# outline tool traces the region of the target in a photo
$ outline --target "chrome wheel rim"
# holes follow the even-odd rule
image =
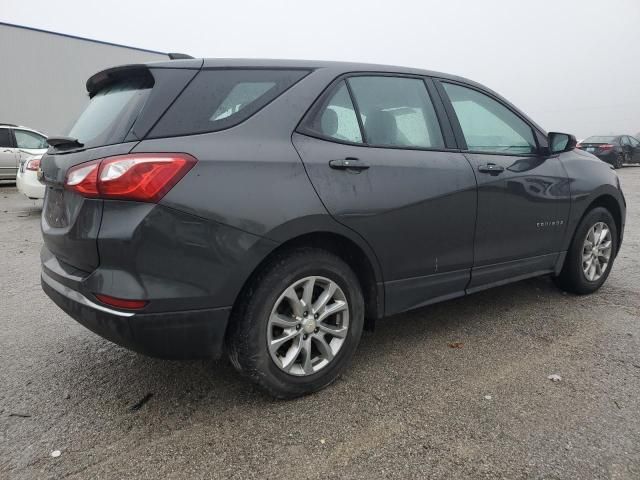
[[[582,266],[584,275],[587,280],[592,282],[597,281],[603,276],[607,269],[610,261],[612,249],[612,241],[611,232],[608,226],[603,222],[598,222],[588,230],[584,241],[582,255]]]
[[[277,299],[268,319],[267,334],[267,347],[273,361],[280,369],[289,374],[299,376],[311,375],[323,369],[333,361],[346,340],[349,326],[349,306],[343,290],[333,281],[325,277],[317,276],[309,276],[295,282],[286,289]]]

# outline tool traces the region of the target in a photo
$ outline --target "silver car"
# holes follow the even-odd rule
[[[39,132],[29,128],[10,124],[0,124],[0,180],[15,180],[20,162],[31,158],[35,155],[41,155],[45,153],[48,147],[46,136]]]

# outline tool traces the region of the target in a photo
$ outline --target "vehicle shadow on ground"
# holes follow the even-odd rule
[[[354,388],[361,392],[393,395],[404,381],[410,381],[419,369],[430,369],[432,377],[430,388],[439,389],[438,381],[451,381],[438,376],[440,369],[448,369],[451,360],[448,356],[470,344],[489,346],[489,342],[553,343],[555,337],[571,333],[564,330],[573,328],[570,323],[564,324],[560,314],[554,319],[547,314],[558,308],[558,300],[570,303],[575,297],[561,293],[548,278],[539,278],[501,287],[481,293],[388,318],[377,323],[375,332],[365,332],[352,364],[340,381],[312,398],[343,396]],[[230,406],[249,405],[258,406],[271,404],[275,401],[239,376],[226,359],[215,361],[167,361],[149,358],[118,347],[76,326],[76,334],[63,348],[64,352],[49,364],[58,372],[60,392],[82,392],[83,403],[93,409],[113,409],[115,405],[124,413],[138,412],[149,408],[156,412],[172,410],[188,416],[199,410],[215,415]],[[397,369],[398,356],[417,359],[407,370]],[[532,321],[531,309],[540,309],[540,315]],[[379,382],[381,374],[394,381]],[[523,309],[530,313],[524,316],[517,313]],[[483,355],[482,350],[477,350],[472,355]]]

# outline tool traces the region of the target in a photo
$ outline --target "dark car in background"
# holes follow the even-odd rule
[[[634,137],[627,135],[620,135],[616,136],[592,136],[582,140],[577,147],[591,153],[616,168],[620,168],[626,163],[640,163],[640,142]]]
[[[502,97],[478,83],[456,76],[416,69],[364,64],[325,62],[193,59],[113,68],[97,73],[86,82],[91,101],[66,137],[49,137],[51,147],[42,160],[42,179],[47,186],[42,219],[42,287],[55,303],[80,323],[109,340],[142,353],[165,358],[217,357],[226,351],[235,367],[276,397],[289,398],[318,390],[335,380],[352,358],[364,328],[371,328],[379,318],[531,277],[550,274],[562,289],[584,295],[598,290],[609,274],[623,238],[626,208],[618,177],[613,170],[593,156],[575,148],[575,138],[567,134],[547,133]]]

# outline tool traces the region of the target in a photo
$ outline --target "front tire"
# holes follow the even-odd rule
[[[613,217],[607,209],[602,207],[597,207],[587,213],[578,226],[568,252],[561,273],[553,279],[561,289],[581,295],[595,292],[604,284],[610,272],[617,253],[617,228]]]
[[[364,303],[358,279],[349,266],[337,256],[321,249],[305,247],[278,255],[261,271],[240,296],[232,317],[227,342],[230,361],[239,371],[277,398],[293,398],[320,390],[335,381],[348,365],[358,345],[364,325]]]

